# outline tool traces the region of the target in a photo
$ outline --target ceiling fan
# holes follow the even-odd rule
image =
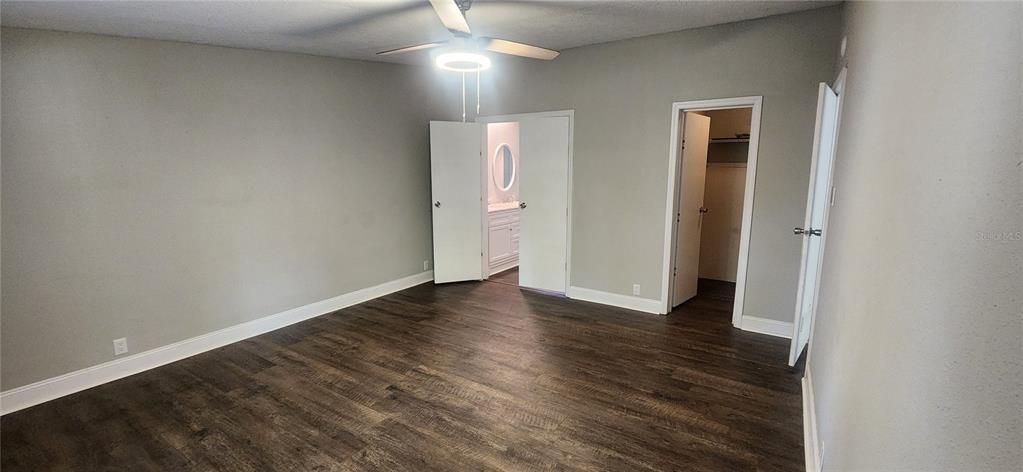
[[[453,47],[452,51],[440,55],[436,58],[438,67],[458,72],[476,72],[489,68],[491,60],[478,52],[482,50],[522,57],[545,60],[552,60],[561,54],[557,51],[508,40],[487,37],[473,38],[464,14],[470,9],[472,0],[430,0],[431,5],[446,28],[455,36],[454,40],[439,42],[427,43],[379,52],[376,55],[384,56],[449,46]]]

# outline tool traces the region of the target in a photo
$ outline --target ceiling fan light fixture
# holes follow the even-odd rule
[[[438,68],[456,72],[477,72],[491,68],[491,59],[485,55],[474,52],[446,52],[438,55],[435,60]]]

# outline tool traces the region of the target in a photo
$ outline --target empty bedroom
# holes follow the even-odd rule
[[[15,471],[323,471],[1005,471],[1023,471],[1023,45],[1023,2],[337,0],[333,1],[0,1],[0,470]]]

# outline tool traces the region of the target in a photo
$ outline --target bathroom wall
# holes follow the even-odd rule
[[[518,195],[519,183],[517,177],[513,182],[510,189],[503,191],[494,182],[503,180],[503,169],[499,166],[495,167],[495,153],[501,144],[508,144],[516,161],[516,170],[518,165],[519,147],[519,124],[515,122],[507,123],[492,123],[487,126],[487,152],[484,158],[488,159],[488,204],[496,203],[518,201]]]

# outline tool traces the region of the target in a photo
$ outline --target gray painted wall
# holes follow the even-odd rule
[[[792,236],[791,229],[803,222],[818,82],[830,79],[839,43],[840,8],[825,9],[571,49],[551,63],[500,60],[482,78],[482,115],[566,109],[575,109],[572,268],[572,285],[630,296],[633,284],[642,284],[642,298],[660,299],[671,107],[675,101],[756,95],[764,95],[762,123],[745,314],[792,322],[801,239]],[[460,115],[460,102],[452,95],[450,101],[449,116]],[[446,90],[458,90],[454,79]]]
[[[1023,3],[984,4],[964,2],[938,4],[848,3],[847,19],[849,71],[835,171],[837,202],[831,211],[820,299],[809,359],[826,471],[894,470],[1023,471],[1021,380],[1023,356],[1023,181]]]
[[[156,41],[4,28],[2,59],[2,253],[2,386],[5,390],[113,359],[111,339],[125,337],[135,353],[423,271],[423,261],[431,258],[428,126],[430,101],[414,67]]]

